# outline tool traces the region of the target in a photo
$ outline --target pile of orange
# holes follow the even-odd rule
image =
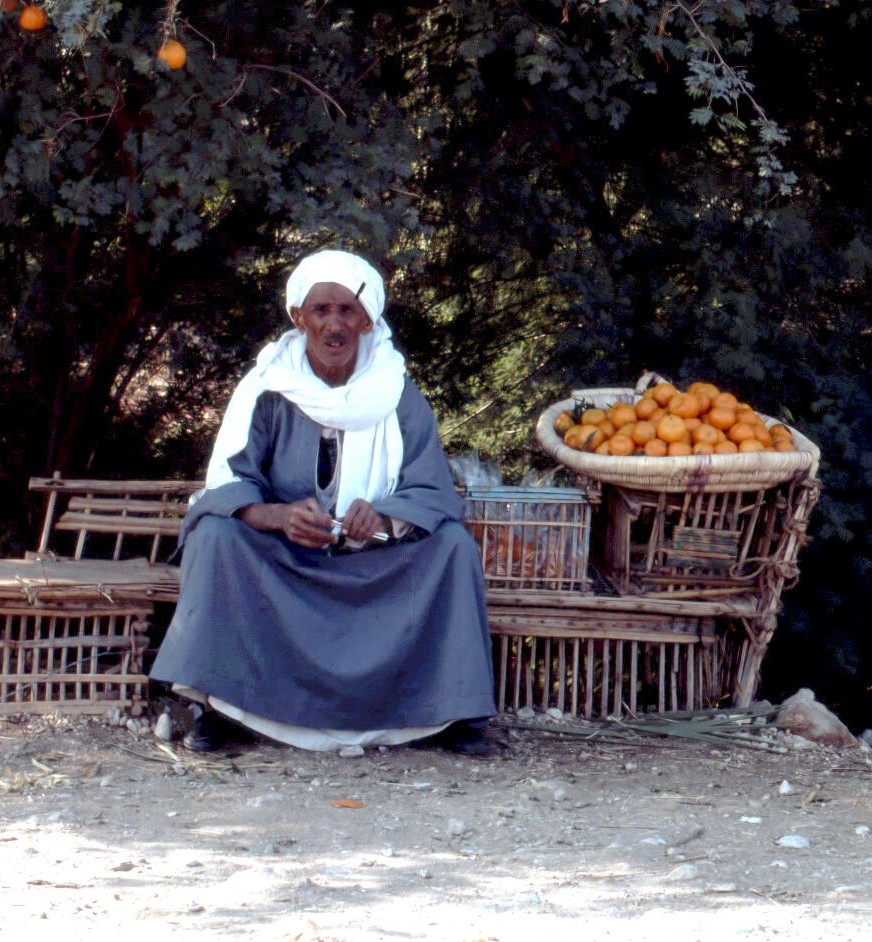
[[[733,454],[753,452],[793,452],[795,448],[790,428],[782,424],[767,425],[749,404],[739,401],[736,396],[707,382],[694,382],[683,392],[667,381],[650,387],[635,403],[617,402],[605,408],[588,408],[579,413],[569,410],[559,413],[554,428],[567,445],[577,450],[612,456],[644,455],[649,457],[682,456],[697,454]]]

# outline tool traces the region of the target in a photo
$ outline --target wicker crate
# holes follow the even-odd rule
[[[589,567],[591,516],[592,503],[586,491],[574,488],[497,486],[463,491],[466,501],[465,523],[480,549],[488,592],[505,590],[536,596],[541,593],[568,592],[583,593],[591,591]]]
[[[528,707],[544,711],[552,708],[589,718],[643,713],[703,709],[719,705],[733,693],[728,686],[736,670],[735,633],[727,630],[723,620],[704,618],[629,616],[619,630],[601,624],[585,613],[566,631],[556,631],[554,626],[498,627],[493,639],[497,705],[500,711]]]
[[[138,707],[146,701],[148,678],[143,672],[142,661],[148,642],[146,634],[152,609],[148,606],[123,607],[107,604],[98,606],[53,608],[7,605],[0,608],[0,716],[20,712],[45,713],[59,709],[72,713],[101,713],[111,706]]]
[[[798,577],[797,556],[805,540],[806,525],[820,490],[816,481],[806,479],[757,490],[673,493],[635,490],[610,485],[604,488],[601,512],[597,514],[593,526],[597,569],[616,593],[669,598],[752,598],[760,611],[777,608],[782,589]]]

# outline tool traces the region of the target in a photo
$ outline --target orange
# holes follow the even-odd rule
[[[750,424],[742,422],[738,422],[731,427],[727,433],[728,438],[732,441],[737,444],[745,440],[754,439],[754,429]]]
[[[565,410],[560,412],[554,422],[554,429],[556,433],[562,437],[571,426],[576,424],[571,410]]]
[[[712,454],[714,451],[714,447],[712,444],[705,442],[698,442],[693,445],[692,450],[692,454]]]
[[[676,415],[667,413],[657,422],[656,429],[658,438],[668,443],[680,441],[686,435],[686,427],[682,418]]]
[[[165,42],[160,48],[157,54],[158,59],[166,63],[171,70],[177,70],[182,68],[186,61],[186,51],[184,46],[176,40],[170,39]]]
[[[755,424],[753,428],[755,438],[763,444],[767,448],[771,448],[773,444],[773,440],[769,431],[764,424],[760,423],[759,425]]]
[[[634,441],[630,437],[620,434],[616,434],[607,443],[611,454],[615,456],[628,456],[634,453],[636,446]]]
[[[653,412],[657,410],[658,406],[655,400],[651,397],[643,398],[636,402],[635,408],[636,417],[641,420],[645,420],[650,419]]]
[[[615,434],[616,429],[613,423],[608,419],[604,419],[599,425],[599,427],[602,431],[605,437],[609,438]]]
[[[738,447],[740,453],[765,451],[766,449],[765,445],[756,438],[750,438],[740,441]]]
[[[698,401],[700,406],[699,414],[703,415],[709,411],[712,406],[713,398],[704,392],[696,391],[693,394]]]
[[[792,431],[786,425],[779,423],[775,423],[768,429],[773,441],[784,440],[792,442],[793,438]]]
[[[583,411],[580,420],[580,424],[593,424],[600,425],[606,418],[606,410],[599,408],[590,408]]]
[[[670,398],[667,405],[667,411],[683,418],[696,418],[700,412],[700,404],[698,399],[692,394],[679,392]]]
[[[631,434],[631,438],[637,445],[642,446],[656,436],[656,428],[652,422],[641,420],[635,424]]]
[[[696,417],[688,417],[684,418],[685,426],[688,432],[693,433],[694,430],[702,424],[702,420]]]
[[[714,454],[735,454],[739,451],[737,446],[733,441],[725,440],[716,444],[714,448]]]
[[[635,427],[636,423],[634,422],[629,422],[619,427],[614,434],[617,435],[622,435],[626,437],[632,437],[632,432]]]
[[[628,403],[617,402],[607,410],[607,416],[614,424],[618,429],[627,424],[636,421],[636,414],[635,407]]]
[[[773,446],[773,450],[777,452],[795,452],[796,448],[793,442],[789,440],[780,438],[774,440]]]
[[[720,392],[719,388],[715,385],[711,383],[699,381],[695,381],[688,386],[687,391],[695,395],[704,394],[712,401]]]
[[[43,8],[33,5],[27,5],[22,10],[19,19],[19,24],[22,29],[32,31],[42,30],[47,25],[47,14]]]
[[[673,441],[668,444],[667,453],[670,456],[688,456],[692,454],[692,448],[689,443],[682,441]]]
[[[568,430],[564,436],[564,442],[571,447],[577,450],[583,450],[592,451],[606,439],[599,426],[588,424],[574,425]]]
[[[706,416],[706,421],[711,425],[717,429],[726,430],[730,428],[735,424],[736,418],[735,412],[725,407],[717,406],[713,406]]]
[[[718,443],[719,439],[719,431],[711,425],[706,423],[700,423],[700,425],[691,431],[691,436],[695,444],[706,444],[712,447]]]
[[[666,414],[666,409],[658,406],[655,410],[649,417],[649,421],[650,421],[656,424],[662,416]]]
[[[654,438],[645,443],[644,448],[644,454],[649,457],[662,457],[667,455],[667,444],[658,438]]]
[[[594,449],[594,453],[599,455],[610,456],[611,454],[608,441],[603,441]]]
[[[727,392],[721,392],[712,398],[712,408],[721,407],[730,409],[735,411],[739,403],[737,397],[731,393]]]
[[[665,407],[669,401],[677,392],[676,387],[670,383],[659,383],[650,389],[651,396],[657,403],[660,407]]]
[[[0,11],[5,12],[11,12],[17,9],[18,5],[18,0],[3,0],[0,3]]]

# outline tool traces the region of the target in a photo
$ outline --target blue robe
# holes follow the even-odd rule
[[[455,490],[430,406],[408,378],[397,411],[405,449],[396,492],[373,504],[380,513],[414,524],[414,538],[351,553],[306,549],[278,534],[258,532],[234,516],[239,509],[254,502],[290,502],[314,495],[321,427],[278,393],[264,392],[257,400],[246,447],[229,461],[238,480],[207,491],[193,504],[183,525],[180,599],[152,670],[152,678],[193,688],[268,719],[310,728],[364,730],[433,726],[455,720],[490,716],[495,712],[492,663],[480,553],[462,523],[463,502]]]

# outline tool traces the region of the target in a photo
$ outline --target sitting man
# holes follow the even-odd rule
[[[463,502],[456,492],[429,405],[406,373],[383,316],[383,279],[364,259],[345,252],[326,250],[305,258],[287,280],[287,309],[295,327],[264,348],[229,400],[208,467],[205,488],[194,497],[181,534],[181,588],[176,609],[151,675],[207,707],[184,739],[188,747],[203,750],[222,748],[241,727],[292,745],[315,750],[424,740],[472,755],[488,751],[483,728],[495,711],[491,654],[479,549],[462,524]]]

